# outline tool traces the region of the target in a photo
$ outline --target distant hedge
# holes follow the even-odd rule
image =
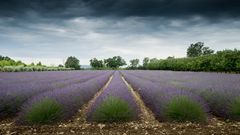
[[[34,66],[3,66],[5,67],[0,67],[0,72],[27,72],[42,71],[64,71],[75,70],[71,68],[57,67],[50,67]]]
[[[207,71],[226,72],[240,72],[240,50],[235,49],[233,50],[229,50],[219,51],[215,54],[197,57],[179,58],[166,59],[162,60],[155,59],[149,62],[144,68],[144,69],[153,70],[164,70],[183,71]]]

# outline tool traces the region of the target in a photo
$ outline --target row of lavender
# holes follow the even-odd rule
[[[101,75],[82,83],[73,84],[66,87],[53,90],[42,93],[32,98],[25,103],[24,104],[21,109],[17,122],[22,123],[47,123],[65,120],[71,117],[76,113],[77,113],[79,109],[93,97],[107,82],[112,73],[113,72],[106,72],[105,74]]]
[[[17,118],[17,123],[27,124],[44,123],[50,123],[54,122],[68,119],[74,115],[83,104],[87,103],[101,88],[104,89],[102,93],[96,100],[89,110],[87,116],[87,120],[91,121],[106,122],[115,122],[133,120],[139,119],[138,118],[140,110],[136,104],[134,98],[131,94],[127,86],[123,80],[119,72],[114,72],[112,79],[111,78],[108,84],[107,82],[109,79],[113,72],[108,70],[107,72],[101,71],[102,74],[94,77],[92,80],[87,77],[82,77],[82,79],[88,79],[86,82],[76,83],[71,85],[67,82],[69,85],[62,87],[56,87],[52,90],[44,92],[37,94],[29,99],[21,106],[20,111]]]
[[[138,92],[145,103],[153,112],[158,120],[163,121],[206,121],[208,112],[211,112],[216,115],[226,118],[239,119],[240,111],[239,85],[240,79],[239,75],[229,74],[198,73],[188,72],[152,71],[121,71],[121,74],[117,71],[108,85],[90,108],[87,114],[87,120],[91,121],[106,122],[110,122],[132,120],[138,119],[140,111],[128,87],[123,80],[122,75],[131,86]],[[51,73],[43,75],[32,74],[26,74],[27,78],[22,73],[16,74],[16,78],[7,75],[0,77],[3,81],[0,81],[0,118],[12,115],[16,115],[19,111],[18,118],[18,123],[48,123],[67,119],[73,116],[83,104],[87,103],[107,82],[114,71],[86,71],[82,72],[69,72],[65,74],[62,72],[56,75]],[[229,85],[232,84],[237,83],[234,85]]]
[[[133,96],[130,92],[128,87],[124,81],[119,71],[116,71],[113,76],[113,77],[108,86],[104,90],[97,98],[93,104],[89,109],[87,113],[87,119],[88,121],[107,122],[118,122],[125,121],[134,120],[138,119],[140,111],[137,105]]]
[[[11,84],[11,86],[14,82],[14,85],[21,83],[25,84],[29,83],[38,82],[47,82],[56,80],[56,81],[58,80],[70,78],[80,76],[87,74],[93,74],[97,72],[97,73],[101,73],[98,71],[67,71],[69,72],[63,71],[58,71],[56,72],[0,72],[0,86],[4,85],[5,86],[7,84]]]
[[[27,101],[32,98],[32,97],[45,92],[54,91],[72,86],[86,82],[91,79],[105,74],[109,72],[108,71],[104,72],[91,72],[87,71],[81,72],[74,71],[76,72],[58,72],[60,73],[54,72],[55,73],[50,72],[34,73],[30,74],[26,73],[15,73],[16,77],[13,79],[14,76],[10,76],[6,74],[6,76],[1,76],[0,79],[5,78],[1,81],[0,90],[0,118],[1,118],[14,115],[19,112],[23,103]],[[14,84],[12,81],[14,80]],[[29,77],[29,79],[26,78]],[[21,79],[24,78],[23,80]]]
[[[124,71],[124,74],[137,78],[151,82],[158,86],[170,86],[174,89],[181,89],[185,92],[191,93],[203,99],[206,103],[207,108],[209,108],[209,112],[219,117],[230,119],[239,120],[240,118],[240,75],[238,74],[211,73],[206,73],[186,72],[182,72],[160,71]],[[177,91],[173,90],[171,91]]]
[[[126,72],[122,72],[123,75],[130,84],[140,95],[142,99],[145,103],[152,111],[154,113],[156,118],[160,121],[178,121],[180,122],[185,121],[202,122],[206,121],[208,109],[205,102],[198,96],[188,91],[183,90],[181,89],[177,89],[171,86],[172,85],[167,85],[163,83],[159,85],[151,81],[134,76],[125,71]]]

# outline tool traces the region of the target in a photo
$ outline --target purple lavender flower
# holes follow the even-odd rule
[[[132,116],[131,120],[137,119],[140,111],[135,101],[133,96],[130,92],[127,85],[124,82],[121,77],[120,73],[117,71],[116,71],[110,83],[106,89],[103,92],[96,100],[89,110],[87,114],[87,120],[92,121],[94,120],[93,115],[98,107],[106,101],[109,97],[118,98],[128,103],[128,105],[131,110],[133,115]],[[109,119],[108,121],[110,121]]]
[[[58,104],[63,107],[63,116],[56,120],[64,120],[73,116],[83,104],[87,103],[94,95],[94,94],[104,86],[112,73],[108,72],[104,74],[89,80],[89,81],[83,83],[79,83],[67,86],[67,87],[57,89],[43,93],[34,97],[30,100],[27,101],[22,107],[22,109],[18,118],[18,122],[23,123],[30,122],[25,119],[27,114],[31,110],[34,105],[46,100],[50,99]],[[43,114],[41,115],[45,115],[47,114]]]
[[[234,119],[240,119],[240,109],[237,109],[239,105],[238,101],[240,97],[240,75],[238,74],[215,73],[197,72],[184,72],[162,71],[124,71],[125,74],[129,74],[140,78],[149,80],[159,85],[163,84],[167,84],[176,88],[186,90],[184,91],[189,91],[203,98],[207,103],[209,107],[211,113],[219,117]]]
[[[26,101],[33,96],[34,96],[47,91],[53,91],[51,90],[62,88],[69,85],[73,85],[73,84],[85,82],[93,78],[106,73],[107,72],[93,72],[91,73],[90,71],[86,72],[81,72],[73,71],[75,72],[65,73],[61,72],[60,75],[56,75],[59,74],[55,71],[53,75],[50,71],[49,75],[44,72],[40,72],[44,74],[45,78],[38,80],[38,77],[35,81],[33,78],[30,78],[29,82],[21,82],[16,84],[8,83],[0,85],[0,114],[0,118],[2,118],[8,116],[15,115],[19,110],[22,104]],[[36,74],[33,72],[36,75],[38,75],[43,76],[39,74],[41,73]],[[5,77],[8,78],[12,78],[10,75],[9,77]],[[29,74],[26,72],[28,77]],[[23,75],[25,74],[21,74],[21,76]],[[20,79],[19,77],[19,81],[21,81]]]
[[[129,73],[123,72],[122,72],[127,81],[131,84],[134,89],[141,95],[142,99],[145,103],[153,112],[158,120],[163,121],[167,120],[165,113],[166,113],[167,107],[170,102],[174,99],[178,97],[186,97],[191,101],[192,101],[198,104],[203,110],[203,112],[208,112],[208,108],[205,102],[198,96],[189,91],[178,89],[169,85],[162,83],[161,85],[157,83],[131,75]]]

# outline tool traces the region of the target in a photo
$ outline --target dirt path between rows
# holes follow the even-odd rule
[[[183,123],[163,122],[158,122],[155,118],[153,113],[147,108],[137,92],[133,90],[131,86],[128,84],[124,78],[122,78],[127,85],[141,111],[140,120],[136,121],[121,123],[104,124],[91,122],[91,123],[86,121],[86,114],[88,110],[92,105],[97,98],[104,90],[110,82],[112,78],[112,75],[109,80],[106,84],[100,91],[96,93],[92,100],[91,100],[85,105],[81,109],[73,119],[65,122],[57,123],[53,125],[31,126],[16,126],[13,119],[8,119],[0,122],[0,135],[32,135],[36,134],[47,135],[194,135],[192,134],[199,135],[240,135],[240,122],[233,122],[226,120],[222,120],[215,117],[211,117],[206,124],[200,124],[188,122]]]
[[[140,109],[141,111],[140,118],[141,122],[147,123],[146,122],[150,124],[155,124],[159,122],[155,119],[154,113],[153,115],[152,111],[148,108],[147,108],[145,104],[141,98],[141,96],[135,91],[134,90],[131,85],[127,82],[123,76],[122,75],[122,79],[126,85],[127,85],[129,90],[133,96],[136,102],[136,103]]]
[[[113,74],[109,79],[108,81],[102,89],[97,92],[91,100],[80,109],[78,114],[75,116],[71,122],[72,123],[68,123],[67,126],[69,125],[70,126],[76,125],[78,126],[80,124],[87,123],[86,119],[87,115],[86,117],[88,111],[93,104],[96,100],[103,92],[108,86],[110,83],[113,77]]]

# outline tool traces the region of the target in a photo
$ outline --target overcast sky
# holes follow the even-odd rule
[[[143,59],[145,57],[165,58],[169,56],[182,57],[186,57],[186,50],[189,45],[196,42],[201,41],[211,48],[215,50],[231,49],[235,48],[240,49],[240,0],[2,0],[0,3],[0,55],[6,55],[16,59],[21,60],[27,63],[41,61],[45,64],[49,65],[53,64],[55,65],[62,64],[65,59],[69,56],[75,56],[80,59],[80,63],[84,65],[88,65],[90,59],[95,57],[101,59],[119,55],[123,57],[126,61],[135,58]]]

